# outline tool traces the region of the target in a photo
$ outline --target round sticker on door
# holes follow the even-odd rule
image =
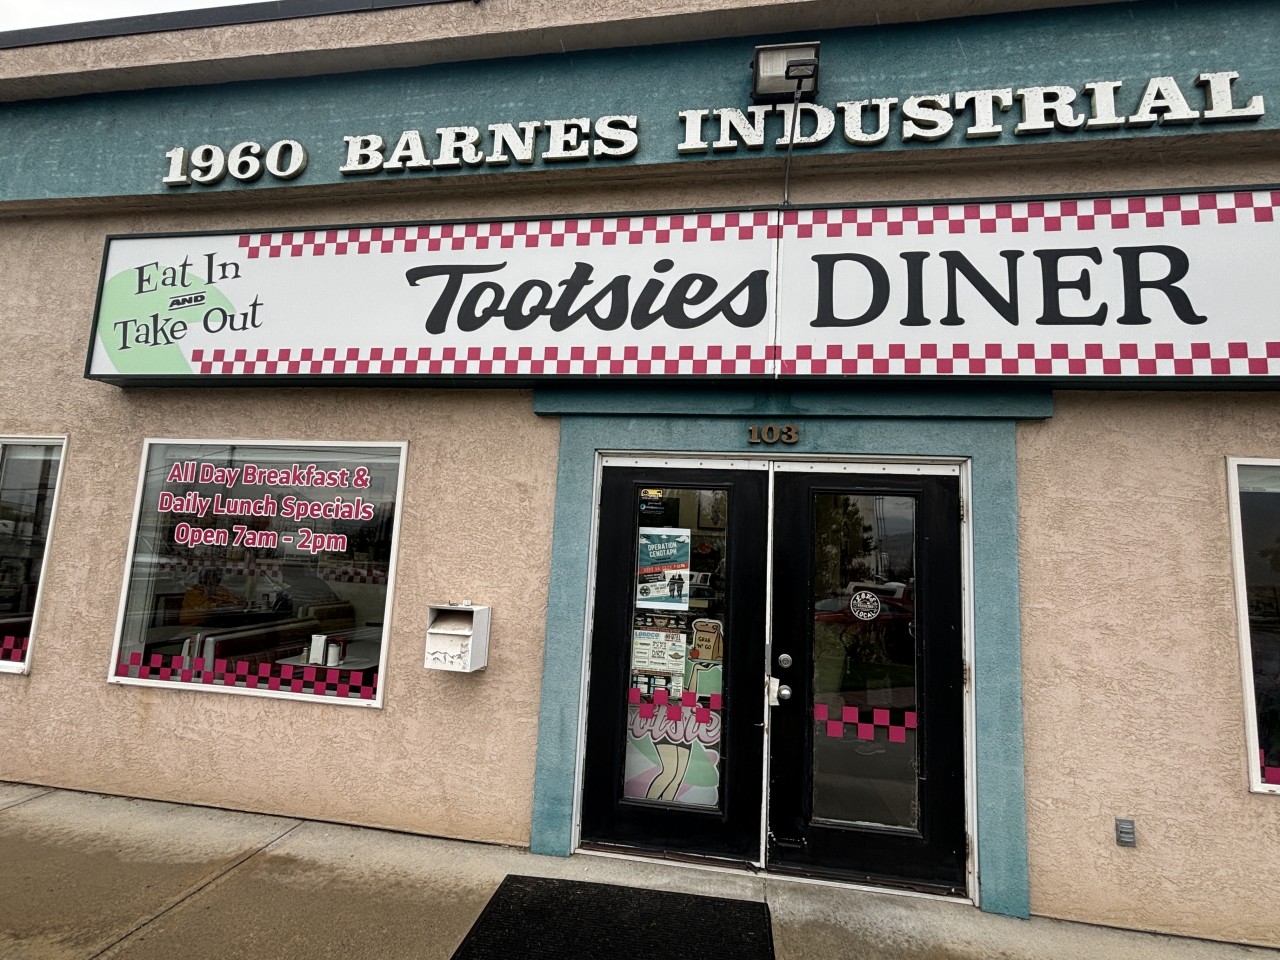
[[[881,611],[881,604],[878,596],[870,591],[857,591],[850,599],[850,611],[858,619],[868,621],[875,619]]]

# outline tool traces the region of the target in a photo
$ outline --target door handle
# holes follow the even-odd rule
[[[780,701],[788,700],[792,695],[792,691],[790,687],[781,683],[779,678],[771,677],[767,677],[767,691],[768,705],[772,707],[780,706]]]

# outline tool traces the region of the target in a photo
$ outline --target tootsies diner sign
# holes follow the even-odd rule
[[[109,238],[87,376],[120,383],[191,378],[357,378],[790,377],[1249,378],[1280,376],[1280,323],[1277,319],[1280,189],[1057,200],[614,216],[593,218],[343,227],[221,234]]]

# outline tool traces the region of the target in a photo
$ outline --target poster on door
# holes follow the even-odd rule
[[[663,673],[683,675],[685,668],[686,638],[684,633],[633,629],[632,658],[632,673]]]
[[[652,698],[658,690],[664,690],[670,699],[678,699],[684,691],[685,657],[686,640],[684,633],[633,629],[631,664],[631,686],[639,690],[643,696]]]
[[[636,579],[636,605],[637,609],[688,610],[691,548],[691,530],[686,528],[640,527]]]

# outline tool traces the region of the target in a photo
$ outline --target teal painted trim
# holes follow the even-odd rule
[[[982,909],[1021,918],[1029,915],[1022,709],[1017,532],[1015,419],[949,419],[935,415],[940,405],[926,400],[917,407],[900,402],[891,416],[807,417],[802,424],[802,445],[787,452],[801,454],[960,456],[971,458],[974,573],[977,825]],[[564,415],[562,424],[531,842],[534,852],[568,856],[572,847],[572,817],[587,598],[594,467],[597,450],[675,450],[734,454],[760,451],[747,445],[746,421],[739,413],[684,409],[677,418],[664,411],[679,409],[657,397],[600,393],[594,405],[622,415]],[[535,405],[543,413],[568,403],[567,391],[536,392]],[[1051,397],[1034,401],[1028,391],[1024,407],[1042,417],[1050,411]],[[972,402],[966,393],[940,394],[944,406]],[[717,395],[731,412],[744,401],[732,392]],[[589,396],[574,401],[589,407]]]
[[[572,852],[576,770],[584,656],[587,591],[594,494],[595,448],[590,422],[568,417],[561,424],[551,570],[541,695],[530,850],[536,853],[565,856]]]
[[[866,417],[1048,419],[1052,414],[1052,394],[1046,390],[1022,387],[1006,389],[978,386],[958,393],[910,389],[898,390],[790,390],[776,386],[757,389],[659,389],[651,391],[636,389],[603,390],[596,388],[540,389],[535,392],[534,409],[538,415],[629,415],[641,410],[650,415],[841,417]]]
[[[771,144],[784,133],[781,116],[769,117],[766,150],[680,155],[675,150],[684,133],[678,110],[747,105],[752,45],[789,39],[822,41],[819,102],[833,108],[841,101],[1057,84],[1074,87],[1101,79],[1122,80],[1117,109],[1132,112],[1149,77],[1173,75],[1194,107],[1203,97],[1193,80],[1200,71],[1237,70],[1237,104],[1259,93],[1267,97],[1269,112],[1258,122],[1181,125],[1013,136],[1018,107],[997,116],[1007,130],[1000,138],[967,140],[963,132],[971,107],[943,140],[902,142],[897,108],[889,140],[875,147],[850,147],[837,130],[826,143],[797,152],[798,163],[807,155],[952,148],[1009,150],[1025,143],[1205,136],[1280,129],[1280,6],[1267,0],[1151,0],[1143,2],[1024,12],[921,23],[807,32],[798,37],[764,36],[435,65],[395,70],[104,94],[0,104],[0,202],[141,195],[194,197],[207,191],[284,189],[362,180],[338,173],[345,157],[344,135],[378,134],[392,144],[405,129],[419,129],[430,144],[438,127],[615,115],[637,116],[640,145],[634,157],[370,175],[368,181],[579,171],[585,166],[629,168],[710,161],[775,164],[782,151]],[[226,148],[249,139],[265,146],[284,138],[298,139],[310,152],[311,162],[301,177],[285,183],[267,175],[248,186],[228,178],[216,187],[164,188],[168,149],[211,143]]]

